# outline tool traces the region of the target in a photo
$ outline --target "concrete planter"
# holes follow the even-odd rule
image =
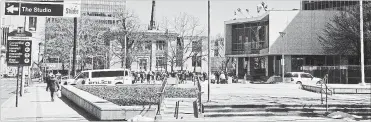
[[[115,120],[128,120],[138,115],[141,115],[147,117],[154,118],[156,113],[156,105],[148,106],[120,106],[108,101],[91,94],[85,91],[79,89],[72,86],[66,85],[68,86],[62,86],[61,93],[62,91],[62,96],[66,97],[80,107],[86,110],[86,111],[100,120],[108,121]]]

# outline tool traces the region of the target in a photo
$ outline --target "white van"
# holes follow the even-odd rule
[[[127,84],[132,84],[132,82],[133,78],[131,73],[130,70],[124,69],[102,69],[100,70],[91,70],[83,71],[73,79],[71,80],[74,80],[72,84],[71,82],[71,85],[108,85]]]

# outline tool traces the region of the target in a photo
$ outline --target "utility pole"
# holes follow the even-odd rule
[[[361,53],[361,82],[362,80],[361,85],[363,86],[367,85],[365,83],[365,66],[364,62],[365,64],[364,59],[364,43],[363,39],[364,41],[363,37],[364,39],[363,30],[363,0],[360,0],[360,39],[361,51],[360,49]]]
[[[210,79],[211,71],[210,73],[211,69],[211,65],[210,67],[211,62],[210,53],[211,52],[210,49],[210,0],[208,0],[208,100],[206,101],[210,102]]]
[[[74,17],[74,33],[73,48],[73,55],[72,68],[72,72],[73,78],[76,74],[75,73],[76,57],[76,53],[77,39],[76,41],[77,35],[77,17]]]

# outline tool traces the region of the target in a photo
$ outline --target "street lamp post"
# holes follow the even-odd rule
[[[286,52],[282,51],[282,59],[281,57],[282,63],[281,61],[282,67],[282,82],[284,82],[285,66],[285,59],[284,55],[285,57],[284,53]],[[282,39],[286,33],[284,32],[279,32],[279,34],[281,35]],[[285,43],[284,45],[286,45]]]
[[[363,0],[360,0],[360,41],[361,51],[360,49],[361,53],[361,82],[362,80],[361,85],[365,86],[366,85],[365,82],[365,69],[364,62],[365,64],[364,59],[364,46],[363,37],[364,39],[363,35],[364,37],[363,32]]]

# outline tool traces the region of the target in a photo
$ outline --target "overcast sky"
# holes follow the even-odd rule
[[[224,35],[224,21],[230,20],[234,18],[234,12],[237,8],[241,8],[244,13],[244,15],[237,13],[238,17],[242,17],[250,15],[245,12],[245,9],[249,9],[249,14],[255,17],[259,15],[257,12],[257,5],[264,1],[268,5],[268,9],[279,10],[291,10],[295,8],[298,9],[300,8],[300,0],[211,0],[211,14],[211,36],[215,36],[218,34]],[[157,20],[156,24],[160,23],[164,17],[171,18],[175,16],[180,13],[186,13],[193,16],[199,18],[201,24],[206,30],[205,34],[207,34],[207,11],[207,0],[156,0],[156,14],[155,19]],[[149,24],[151,13],[151,0],[127,0],[127,8],[135,13],[139,18],[142,24],[146,26]]]

